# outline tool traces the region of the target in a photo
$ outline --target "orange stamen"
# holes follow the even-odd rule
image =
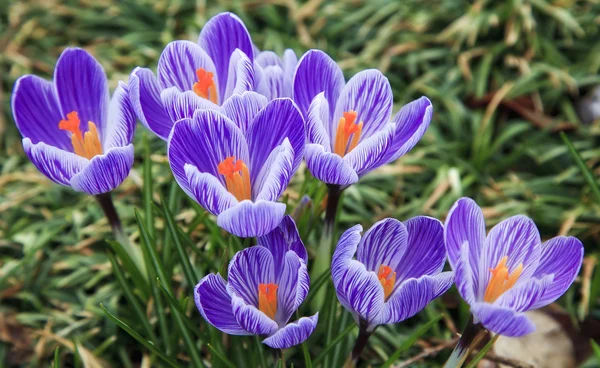
[[[495,268],[489,270],[492,274],[484,295],[484,302],[492,303],[500,297],[505,292],[514,286],[520,275],[523,269],[523,265],[519,264],[513,271],[512,273],[509,273],[508,267],[506,266],[508,258],[507,255],[500,260]]]
[[[274,319],[277,311],[277,294],[278,284],[264,284],[260,283],[258,287],[258,294],[259,310],[266,314],[269,318]]]
[[[216,104],[217,100],[216,86],[213,80],[214,74],[211,72],[207,72],[204,68],[200,68],[196,70],[196,75],[198,80],[193,86],[193,91],[199,96],[205,99],[209,99],[211,101]]]
[[[392,272],[392,270],[389,266],[381,265],[378,272],[378,278],[384,290],[384,299],[386,302],[393,291],[395,285],[396,279],[396,272]]]
[[[80,127],[80,120],[76,111],[73,111],[67,114],[67,119],[59,121],[58,128],[60,129],[72,132],[71,139],[75,154],[91,159],[95,156],[103,153],[98,131],[96,125],[90,121],[88,123],[88,131],[82,134]]]
[[[248,168],[242,160],[236,160],[234,156],[231,156],[220,162],[217,168],[218,168],[218,172],[225,177],[226,184],[228,191],[234,195],[239,201],[251,199],[251,192],[250,177]]]
[[[359,141],[362,132],[363,122],[355,124],[355,121],[357,117],[357,113],[352,110],[351,111],[343,113],[343,117],[339,119],[334,146],[334,152],[342,157],[356,147]]]

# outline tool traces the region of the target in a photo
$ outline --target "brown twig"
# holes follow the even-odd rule
[[[400,368],[409,367],[413,364],[427,357],[434,356],[444,349],[450,348],[456,344],[459,338],[454,338],[456,339],[449,340],[442,343],[433,347],[424,349],[422,352],[411,358],[394,365],[393,368]]]
[[[484,360],[488,360],[493,362],[509,366],[515,368],[534,368],[536,367],[528,363],[517,360],[499,356],[494,353],[490,351],[485,355]],[[473,351],[473,354],[477,354],[478,351]]]

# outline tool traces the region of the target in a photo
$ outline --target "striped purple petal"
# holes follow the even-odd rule
[[[197,44],[189,41],[177,40],[169,43],[164,49],[159,59],[157,70],[158,79],[162,88],[176,87],[181,91],[192,91],[194,83],[198,82],[196,72],[200,67],[208,72],[215,73],[215,66],[209,55]],[[213,76],[216,85],[218,74]],[[217,91],[219,90],[219,86],[217,86]],[[217,101],[222,101],[218,98]]]
[[[332,146],[332,141],[326,127],[329,127],[329,106],[327,101],[324,96],[324,93],[319,93],[313,100],[310,105],[306,122],[307,135],[308,143],[317,144],[321,145],[326,152],[331,152]]]
[[[266,106],[268,102],[266,98],[258,93],[249,91],[241,94],[237,94],[233,95],[224,102],[221,108],[221,112],[232,120],[240,129],[245,135],[248,129],[248,128],[258,114],[260,110]]]
[[[143,125],[163,140],[167,140],[173,125],[173,122],[165,110],[162,103],[161,96],[162,88],[153,73],[148,69],[138,67],[131,72],[129,83],[129,93],[133,109]]]
[[[294,151],[287,137],[282,144],[274,149],[264,165],[261,171],[256,178],[253,184],[253,190],[256,200],[276,201],[283,193],[290,181],[294,173]]]
[[[343,158],[336,154],[325,151],[324,147],[318,144],[307,144],[305,148],[305,157],[307,166],[312,175],[324,183],[343,186],[347,186],[356,183],[359,178],[357,174],[354,170]]]
[[[308,259],[306,249],[300,237],[295,223],[293,219],[290,215],[286,215],[278,226],[272,231],[258,238],[257,244],[266,248],[272,253],[274,259],[275,277],[277,280],[280,276],[284,262],[285,255],[289,250],[293,251],[306,265]]]
[[[292,86],[289,84],[284,71],[280,66],[271,66],[261,67],[259,66],[254,68],[260,68],[261,72],[256,84],[256,91],[267,98],[269,100],[282,97],[291,97],[292,93]]]
[[[276,228],[283,218],[285,214],[286,206],[284,203],[265,201],[261,200],[254,202],[245,200],[233,206],[220,214],[217,218],[217,224],[227,231],[237,236],[246,238],[249,237],[256,237],[264,235]]]
[[[541,300],[546,290],[553,284],[553,275],[549,274],[544,276],[540,279],[533,278],[520,283],[507,291],[498,298],[493,304],[499,306],[512,309],[518,312],[523,312],[532,309]]]
[[[230,294],[234,293],[246,303],[258,307],[258,292],[259,284],[265,284],[276,283],[274,271],[274,261],[273,256],[267,248],[259,246],[253,246],[236,253],[230,262],[228,270],[228,287]]]
[[[187,185],[186,190],[190,191],[189,195],[197,201],[201,206],[214,215],[218,215],[238,203],[237,199],[228,191],[216,177],[208,173],[202,173],[194,166],[190,164],[186,164],[184,168],[187,180]]]
[[[227,83],[225,87],[225,93],[222,101],[226,100],[235,94],[240,94],[244,92],[253,90],[255,81],[254,68],[251,60],[243,52],[238,49],[236,49],[231,56],[230,61]]]
[[[302,264],[297,255],[292,251],[288,251],[282,260],[283,262],[282,272],[277,280],[278,287],[277,292],[277,312],[275,316],[275,320],[279,326],[285,325],[298,307],[297,301],[298,287],[300,281],[299,276],[299,272]]]
[[[108,119],[108,123],[102,134],[101,141],[103,144],[103,149],[107,151],[115,147],[122,147],[132,143],[136,122],[136,117],[129,98],[127,85],[120,81],[117,88],[114,92],[109,104]]]
[[[471,310],[476,320],[475,322],[479,322],[487,329],[497,334],[510,337],[518,337],[523,336],[535,331],[535,325],[522,313],[516,312],[512,309],[498,306],[486,303],[475,303],[471,305]]]
[[[201,314],[205,320],[218,329],[228,334],[235,335],[250,335],[252,334],[242,328],[236,320],[232,310],[232,300],[226,289],[226,283],[220,275],[214,274],[209,274],[202,279],[196,286],[194,290],[194,297],[196,305]]]
[[[219,106],[209,100],[199,97],[194,91],[188,91],[182,92],[176,87],[171,87],[161,91],[161,99],[165,110],[169,116],[170,120],[174,123],[182,119],[192,119],[195,111],[199,109],[204,109],[218,111],[220,110]]]
[[[396,283],[412,278],[418,278],[425,275],[436,275],[442,271],[446,260],[446,251],[444,246],[443,231],[443,224],[438,220],[430,217],[422,216],[417,216],[404,222],[408,233],[408,237],[406,250],[403,255],[395,270],[397,274],[396,279]]]
[[[22,142],[25,153],[37,169],[50,179],[59,184],[70,186],[71,178],[85,168],[90,163],[87,159],[70,152],[51,146],[43,142],[33,144],[30,138],[24,138]]]
[[[277,331],[278,327],[277,323],[253,305],[248,304],[234,293],[230,296],[232,297],[233,313],[237,321],[242,328],[252,334],[259,335],[271,335]]]
[[[361,225],[357,224],[344,232],[338,242],[332,257],[331,271],[333,283],[337,287],[340,281],[347,270],[356,253],[359,244],[361,240],[361,236],[360,234],[363,230]]]
[[[127,177],[133,165],[134,157],[134,148],[132,144],[122,147],[116,147],[112,148],[105,153],[94,157],[90,160],[88,165],[71,177],[70,184],[74,190],[93,195],[97,195],[111,191],[120,185]]]
[[[301,317],[298,321],[288,324],[269,337],[261,341],[265,344],[274,349],[286,349],[304,342],[314,331],[318,322],[318,312],[316,314],[310,317]]]
[[[358,247],[357,254],[357,260],[365,265],[367,270],[377,273],[381,265],[387,266],[394,270],[409,265],[398,265],[407,249],[408,241],[408,234],[406,226],[396,219],[388,218],[376,223],[368,230],[365,233]]]

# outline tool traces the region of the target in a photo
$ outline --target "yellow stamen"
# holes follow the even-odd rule
[[[278,284],[264,284],[260,283],[258,287],[258,292],[259,310],[266,314],[269,318],[274,319],[277,311],[277,294]]]
[[[193,91],[199,96],[205,99],[209,99],[211,101],[216,104],[217,100],[216,86],[213,80],[214,74],[211,72],[207,72],[204,68],[200,68],[196,70],[196,75],[198,80],[193,86]]]
[[[392,272],[392,269],[388,266],[384,265],[380,265],[378,273],[378,278],[384,290],[384,299],[386,302],[393,291],[395,285],[396,279],[396,272]]]
[[[251,199],[251,190],[249,169],[241,159],[236,160],[234,156],[230,156],[218,164],[218,172],[224,176],[226,182],[227,190],[235,196],[239,201]]]
[[[76,111],[73,111],[67,114],[67,120],[61,120],[58,125],[59,129],[72,132],[71,139],[75,154],[90,159],[97,155],[101,155],[103,152],[97,128],[95,124],[91,121],[88,122],[88,131],[82,134],[80,127],[80,120]]]
[[[506,256],[500,260],[495,268],[489,270],[492,274],[484,295],[484,302],[492,303],[500,297],[505,292],[514,286],[523,270],[523,265],[519,264],[510,274],[507,265],[508,257]]]
[[[357,117],[357,113],[352,110],[351,111],[343,113],[343,117],[339,119],[334,146],[334,153],[335,153],[343,157],[357,146],[362,132],[363,122],[355,124],[355,121]]]

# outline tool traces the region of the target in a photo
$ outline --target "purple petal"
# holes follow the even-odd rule
[[[103,149],[106,151],[114,147],[122,147],[128,145],[132,142],[136,123],[136,117],[129,98],[127,85],[120,81],[118,86],[114,93],[109,105],[108,120],[101,140],[103,143]]]
[[[224,102],[221,108],[221,112],[231,119],[240,129],[245,134],[248,128],[260,110],[266,106],[268,102],[264,96],[254,92],[243,92],[245,93],[233,95]]]
[[[276,332],[278,329],[277,323],[253,305],[248,304],[241,298],[234,294],[232,294],[233,308],[233,313],[240,326],[245,330],[256,335],[270,335]]]
[[[333,282],[336,287],[348,268],[356,252],[361,239],[362,225],[357,224],[344,232],[337,243],[332,259],[331,270],[332,278]]]
[[[241,51],[236,49],[231,56],[230,61],[227,84],[225,88],[225,95],[221,101],[225,101],[234,94],[241,94],[241,93],[253,90],[254,84],[254,69],[251,60]]]
[[[122,147],[116,147],[112,148],[105,153],[94,157],[90,160],[89,164],[71,178],[70,185],[77,191],[83,192],[93,195],[97,195],[111,191],[120,185],[128,176],[134,161],[134,148],[132,144]]]
[[[278,226],[274,230],[259,238],[257,244],[269,249],[273,256],[275,268],[275,279],[279,278],[283,267],[285,254],[290,250],[296,253],[297,256],[305,263],[307,263],[307,254],[306,249],[300,237],[295,223],[291,216],[286,215]]]
[[[219,111],[219,106],[208,100],[200,97],[193,91],[188,91],[182,92],[176,87],[171,87],[161,91],[161,99],[165,110],[169,116],[172,122],[176,122],[182,119],[189,119],[193,118],[194,112],[199,109],[203,109]]]
[[[289,249],[295,252],[301,260],[303,260],[305,264],[308,262],[308,257],[307,252],[296,225],[293,219],[290,215],[286,215],[283,219],[279,226],[286,241],[289,245]]]
[[[396,219],[391,218],[387,218],[376,223],[368,230],[365,233],[358,247],[357,254],[357,260],[365,265],[367,270],[377,273],[382,265],[387,266],[395,270],[401,267],[406,267],[409,265],[398,265],[407,249],[408,241],[408,234],[406,226]]]
[[[351,260],[348,264],[346,271],[343,273],[336,286],[336,292],[340,303],[356,317],[357,316],[364,320],[370,325],[376,321],[384,307],[384,293],[383,288],[375,273],[367,271],[364,265],[357,261]]]
[[[514,310],[517,312],[523,312],[532,309],[540,301],[543,296],[545,291],[552,285],[553,279],[553,275],[551,274],[538,279],[533,278],[518,284],[500,296],[493,304],[496,305]]]
[[[214,274],[209,274],[202,279],[196,286],[194,290],[194,298],[197,307],[204,319],[213,326],[222,331],[228,334],[235,335],[249,335],[250,333],[241,328],[236,320],[232,310],[232,300],[226,289],[226,283],[220,275]]]
[[[162,88],[176,87],[181,91],[193,91],[193,85],[198,81],[196,72],[200,67],[208,72],[215,73],[215,66],[207,53],[197,44],[189,41],[177,40],[169,43],[163,51],[160,57],[157,68],[157,73],[158,79]],[[212,76],[216,86],[216,79],[218,76],[218,71],[216,76]],[[217,85],[217,92],[220,87]]]
[[[185,164],[192,164],[202,173],[208,173],[219,179],[225,187],[225,181],[222,175],[218,173],[218,166],[224,159],[233,156],[237,159],[241,159],[244,163],[248,164],[248,152],[246,143],[242,133],[232,121],[220,113],[210,110],[196,110],[193,120],[188,119],[177,122],[173,128],[168,143],[168,154],[170,165],[174,175],[180,186],[186,187],[187,179],[184,168]]]
[[[184,168],[188,183],[186,188],[194,199],[204,208],[211,213],[217,215],[238,203],[237,199],[226,189],[216,177],[208,173],[202,173],[194,166],[190,164],[186,164]]]
[[[268,67],[269,66],[277,66],[283,68],[283,64],[281,59],[280,58],[275,52],[271,51],[262,51],[256,56],[255,63],[264,68]]]
[[[276,283],[274,272],[274,262],[273,257],[269,250],[261,246],[252,246],[236,253],[229,264],[228,273],[228,289],[244,300],[245,303],[258,307],[258,292],[259,284],[265,284]]]
[[[316,327],[318,320],[318,312],[314,316],[301,318],[297,321],[289,324],[279,330],[269,337],[262,341],[265,344],[275,349],[286,349],[302,343],[312,334]]]
[[[73,111],[77,112],[81,122],[80,129],[84,132],[88,130],[87,123],[93,121],[101,135],[104,130],[106,122],[109,100],[109,93],[106,75],[100,63],[84,50],[77,48],[66,48],[57,61],[54,76],[54,80],[59,103],[64,116]]]
[[[262,68],[261,77],[256,86],[256,91],[267,98],[269,100],[282,97],[291,97],[292,91],[292,87],[289,83],[283,70],[280,66],[269,66]]]
[[[308,116],[308,109],[314,97],[323,92],[333,113],[335,105],[345,84],[343,73],[334,60],[321,50],[308,50],[301,58],[298,62],[294,78],[294,100],[298,105],[304,117]]]
[[[285,75],[289,77],[290,83],[291,85],[293,82],[293,78],[294,74],[298,61],[297,57],[295,53],[292,49],[287,49],[284,51],[283,58],[283,68]]]
[[[323,146],[316,144],[307,144],[305,150],[305,157],[307,166],[312,175],[323,182],[329,184],[333,184],[343,186],[347,186],[356,183],[359,179],[357,174],[345,160],[337,154],[326,152]]]
[[[131,73],[129,83],[129,93],[132,105],[138,118],[142,123],[146,127],[163,140],[167,140],[172,127],[173,123],[163,106],[162,101],[160,96],[162,89],[153,73],[148,69],[138,67]]]
[[[485,222],[482,211],[472,199],[468,198],[460,198],[453,206],[450,210],[445,223],[444,232],[445,244],[450,265],[457,273],[456,277],[457,281],[466,282],[476,290],[479,289],[479,267],[480,256],[485,240],[486,235],[485,228]],[[457,269],[458,265],[461,261],[461,249],[466,242],[468,249],[467,253],[469,262],[469,267],[463,266],[461,271],[469,271],[459,275]],[[471,281],[462,281],[468,277]]]
[[[486,303],[476,303],[471,306],[471,310],[475,318],[487,329],[497,334],[498,334],[510,337],[518,337],[523,336],[535,331],[535,325],[522,313],[515,312],[514,310]]]
[[[475,295],[476,291],[474,285],[473,271],[471,267],[469,242],[464,242],[459,251],[459,259],[453,268],[455,276],[455,282],[459,293],[466,302],[471,305],[475,302]]]
[[[294,151],[287,137],[282,144],[274,149],[264,165],[261,171],[253,183],[253,190],[256,200],[276,201],[283,193],[290,181],[294,173],[293,167],[294,163]]]
[[[355,148],[344,156],[344,160],[352,167],[355,172],[361,177],[365,175],[369,172],[387,163],[385,158],[394,146],[394,139],[395,129],[394,125],[390,123],[380,131],[359,143]]]
[[[332,122],[336,126],[330,126],[330,135],[335,142],[335,131],[337,127],[338,120],[343,117],[343,113],[351,110],[356,111],[357,115],[356,123],[363,122],[363,126],[361,138],[363,140],[371,136],[376,132],[380,131],[390,121],[393,103],[393,97],[390,85],[388,79],[378,70],[372,69],[359,72],[350,79],[340,94],[339,99],[336,104],[335,111]]]
[[[400,322],[415,315],[427,306],[430,302],[444,293],[452,286],[453,280],[453,276],[452,272],[444,272],[434,276],[423,276],[419,278],[413,278],[401,283],[389,298],[385,305],[380,318],[376,324],[391,324]]]
[[[249,128],[246,134],[251,161],[249,167],[253,183],[271,153],[277,146],[281,145],[286,138],[289,140],[294,151],[293,171],[296,171],[302,159],[304,153],[305,139],[305,134],[304,121],[298,109],[291,99],[276,99],[269,102],[258,114]]]
[[[325,98],[323,93],[321,93],[315,97],[310,105],[306,122],[308,143],[318,144],[324,147],[326,152],[331,152],[332,142],[326,128],[329,124],[329,106],[327,101]]]
[[[43,142],[33,144],[29,138],[24,138],[22,142],[25,153],[37,169],[50,179],[59,184],[70,186],[70,181],[73,176],[85,168],[90,163],[87,159],[70,152],[51,146]]]
[[[303,260],[300,267],[298,271],[298,286],[296,295],[295,308],[296,310],[302,304],[306,297],[309,291],[310,285],[310,279],[306,263]]]
[[[249,34],[244,24],[240,18],[234,14],[226,12],[218,14],[210,19],[203,28],[200,34],[198,42],[203,49],[209,54],[215,64],[220,90],[220,100],[223,101],[225,94],[225,87],[229,78],[228,74],[231,56],[237,48],[240,50],[249,58],[251,65],[253,64],[253,45]]]
[[[539,232],[534,222],[526,216],[518,215],[509,218],[501,222],[492,228],[485,241],[481,254],[479,269],[480,274],[478,295],[483,296],[490,279],[491,275],[490,269],[496,268],[500,260],[507,255],[507,266],[511,273],[518,265],[523,264],[523,270],[519,278],[520,281],[528,280],[530,276],[537,267],[539,260],[539,250],[541,243]]]
[[[297,309],[297,294],[299,290],[298,286],[299,282],[299,273],[302,263],[296,254],[292,251],[287,251],[283,260],[282,271],[279,279],[276,279],[278,284],[277,295],[277,312],[275,318],[276,322],[281,326],[285,325],[291,316]]]
[[[223,212],[217,218],[217,224],[224,229],[229,232],[240,237],[256,237],[264,235],[274,229],[281,221],[285,214],[286,204],[276,202],[262,201],[253,202],[245,200]]]
[[[584,250],[583,245],[579,240],[573,237],[567,237],[560,236],[551,239],[541,245],[540,250],[541,258],[537,268],[531,277],[537,278],[541,278],[547,275],[553,275],[553,282],[545,291],[543,295],[531,309],[539,308],[554,301],[564,294],[573,282],[579,272],[582,263]]]
[[[27,75],[18,79],[13,89],[12,106],[12,111],[17,127],[24,138],[29,138],[32,144],[36,144],[43,141],[46,144],[69,152],[73,151],[71,140],[68,133],[59,129],[58,126],[59,122],[66,117],[62,115],[55,92],[54,86],[52,83],[34,75]]]
[[[422,216],[418,216],[405,221],[404,223],[408,232],[407,248],[403,256],[395,270],[397,274],[396,279],[396,283],[411,278],[418,278],[425,275],[434,275],[440,273],[444,266],[446,259],[446,252],[444,244],[443,231],[443,224],[438,220],[430,217]]]

